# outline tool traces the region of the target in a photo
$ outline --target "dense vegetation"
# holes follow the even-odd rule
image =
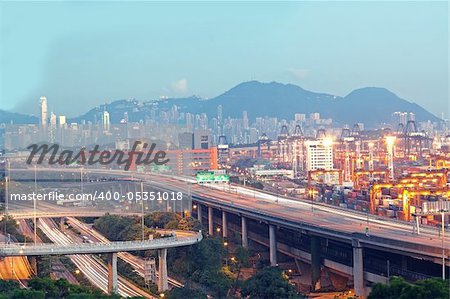
[[[228,291],[232,285],[232,277],[228,276],[226,270],[223,266],[224,262],[227,257],[227,252],[221,240],[217,238],[208,238],[203,239],[202,243],[185,248],[177,248],[170,251],[168,255],[169,259],[169,270],[176,275],[181,276],[186,280],[201,284],[206,287],[209,291],[213,291],[218,299],[226,296]]]
[[[370,299],[412,299],[410,298],[419,299],[446,299],[450,298],[449,281],[444,281],[440,279],[429,279],[418,281],[412,284],[407,282],[402,277],[394,277],[390,279],[389,284],[375,284],[373,287],[371,292],[367,298]]]
[[[25,298],[34,299],[92,299],[115,298],[121,298],[119,295],[112,295],[112,296],[103,294],[100,290],[95,290],[82,286],[70,284],[67,280],[63,279],[56,280],[52,280],[49,278],[33,278],[28,283],[28,289],[21,289],[18,283],[14,281],[8,281],[0,280],[0,299],[21,299]]]
[[[11,238],[10,242],[17,242],[21,243],[28,242],[32,242],[32,240],[31,240],[20,233],[18,225],[16,221],[12,217],[8,216],[9,217],[2,218],[2,220],[0,220],[0,229],[5,236],[8,237],[8,233],[9,234]]]
[[[112,241],[139,240],[142,238],[142,226],[139,218],[135,217],[122,217],[122,216],[106,214],[105,216],[101,217],[94,221],[94,228],[101,232],[107,238]],[[150,234],[154,234],[153,230],[145,228],[144,233],[146,239]]]
[[[135,240],[140,240],[142,237],[142,226],[141,219],[137,217],[122,217],[124,216],[106,214],[105,216],[101,217],[94,221],[94,228],[96,229],[112,241]],[[144,221],[145,226],[144,231],[145,238],[148,238],[151,233],[155,239],[161,236],[155,229],[169,229],[192,230],[199,231],[202,227],[201,225],[195,218],[189,217],[182,218],[173,213],[165,212],[154,212],[145,216]]]
[[[243,283],[242,290],[242,295],[247,298],[253,299],[264,299],[281,298],[290,299],[305,298],[296,292],[295,287],[290,284],[287,278],[279,268],[269,267],[270,268],[265,268],[257,272],[258,273]]]

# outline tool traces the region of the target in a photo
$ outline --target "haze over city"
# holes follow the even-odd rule
[[[241,82],[255,80],[296,84],[308,90],[344,96],[356,88],[375,86],[387,88],[401,97],[421,105],[439,117],[448,110],[448,3],[444,1],[392,2],[337,2],[237,3],[213,2],[186,3],[136,2],[2,2],[0,28],[2,35],[1,50],[0,109],[36,115],[36,98],[45,94],[51,101],[50,110],[73,117],[85,112],[85,108],[124,98],[135,98],[142,101],[157,99],[161,96],[178,97],[197,95],[203,98],[215,97]]]
[[[130,298],[137,299],[450,299],[450,200],[449,1],[363,1],[230,2],[2,1],[0,11],[0,299],[108,299]]]

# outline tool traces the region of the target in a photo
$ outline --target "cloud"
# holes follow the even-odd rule
[[[184,94],[188,92],[188,84],[187,80],[183,78],[184,79],[181,79],[172,83],[171,86],[171,90],[176,93],[180,94]]]
[[[310,71],[307,69],[305,69],[289,68],[288,71],[296,80],[300,80],[304,79],[309,75]]]

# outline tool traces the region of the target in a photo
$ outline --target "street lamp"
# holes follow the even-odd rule
[[[144,201],[143,197],[144,191],[143,182],[142,179],[140,185],[141,207],[141,240],[144,241],[145,237],[145,222]]]
[[[442,209],[440,210],[441,214],[441,230],[442,248],[442,280],[445,280],[445,245],[444,240],[445,238],[444,233],[445,235],[444,222],[444,218],[446,210]]]

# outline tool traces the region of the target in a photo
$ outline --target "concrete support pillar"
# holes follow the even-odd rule
[[[277,264],[277,247],[276,232],[276,228],[275,226],[270,224],[269,227],[269,246],[270,266],[276,266]]]
[[[317,290],[321,289],[320,279],[321,277],[321,263],[322,265],[320,250],[320,238],[316,236],[311,236],[311,285],[313,289],[313,290]]]
[[[202,223],[202,206],[199,204],[197,204],[197,218],[200,223]]]
[[[108,256],[108,294],[114,294],[118,292],[118,284],[117,263],[117,253],[109,253]]]
[[[248,248],[248,236],[247,225],[247,221],[246,217],[242,216],[241,217],[241,227],[242,241],[242,245],[244,248]]]
[[[34,274],[35,275],[37,276],[38,275],[37,262],[37,257],[35,256],[30,256],[29,259],[30,265],[32,270]]]
[[[225,211],[222,211],[222,236],[223,238],[227,238],[227,215]]]
[[[158,269],[159,276],[158,279],[158,290],[159,292],[163,292],[167,290],[168,288],[168,283],[167,262],[167,249],[161,249],[159,250],[158,251],[158,262],[159,260]]]
[[[353,253],[353,271],[354,291],[356,296],[366,297],[365,296],[364,276],[363,263],[363,249],[360,244],[358,240],[354,239],[353,241],[352,239]]]
[[[213,236],[213,208],[209,206],[208,207],[208,234],[211,236]]]

